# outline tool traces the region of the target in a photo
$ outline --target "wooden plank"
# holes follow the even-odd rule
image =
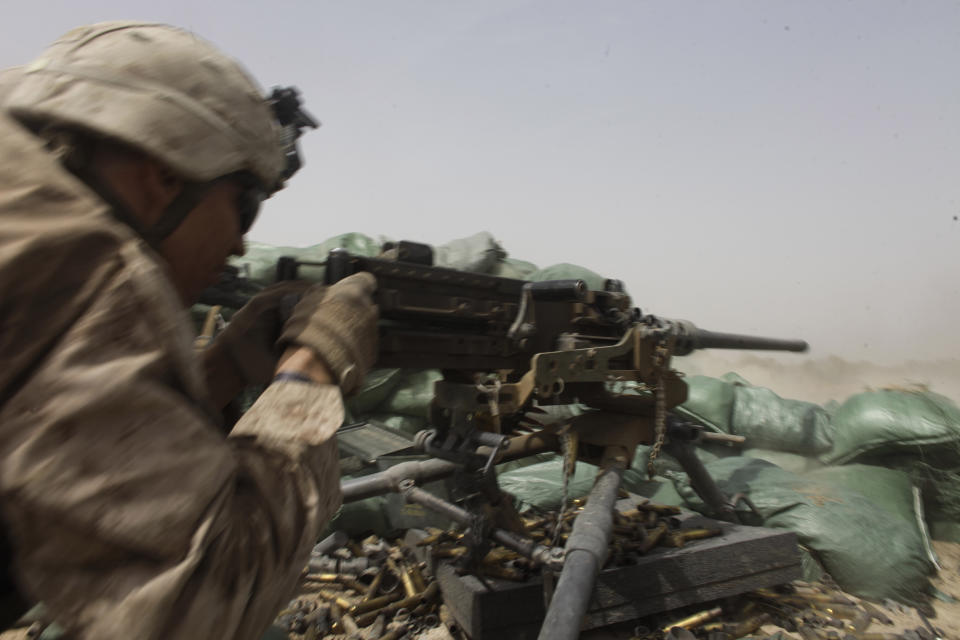
[[[709,521],[712,526],[723,526],[724,535],[691,543],[680,549],[659,548],[640,558],[635,565],[607,569],[600,574],[584,628],[588,629],[633,619],[684,606],[731,596],[799,578],[801,573],[795,533]],[[521,584],[501,580],[458,575],[450,565],[440,564],[436,569],[444,599],[459,624],[473,640],[535,638],[545,613],[543,587],[540,579]],[[704,525],[704,518],[699,517],[683,522],[684,528]]]

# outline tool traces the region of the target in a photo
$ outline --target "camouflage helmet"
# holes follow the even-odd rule
[[[3,100],[4,108],[20,120],[78,128],[121,141],[158,159],[187,180],[206,183],[234,172],[250,172],[268,194],[281,187],[288,172],[283,130],[259,86],[238,63],[192,33],[169,25],[134,22],[106,22],[73,29],[54,43],[37,60],[19,70],[20,78]]]

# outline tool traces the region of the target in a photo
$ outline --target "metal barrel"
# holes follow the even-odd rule
[[[664,320],[659,321],[671,328],[677,339],[674,352],[677,355],[686,355],[693,351],[700,349],[729,349],[804,352],[808,350],[809,346],[805,340],[775,338],[711,331],[697,328],[693,323],[685,320]]]
[[[799,352],[804,352],[808,350],[809,346],[805,340],[772,338],[711,331],[698,329],[694,337],[696,348],[700,349],[705,348],[734,349],[761,350]]]

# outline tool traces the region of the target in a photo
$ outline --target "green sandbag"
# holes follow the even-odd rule
[[[559,508],[563,493],[563,484],[562,461],[557,455],[550,460],[517,468],[498,474],[498,478],[501,488],[511,494],[519,501],[539,509],[550,510]],[[661,476],[656,476],[652,481],[647,479],[645,467],[626,470],[621,486],[628,491],[646,497],[659,504],[679,506],[685,504],[683,498],[679,495],[672,482]],[[592,488],[597,475],[597,466],[578,461],[574,473],[569,480],[568,491],[568,499],[580,498],[588,494]],[[638,454],[637,459],[645,459],[646,447],[641,447],[645,451]]]
[[[330,238],[319,244],[303,247],[276,246],[257,242],[248,242],[244,256],[233,256],[228,262],[240,269],[240,273],[261,287],[274,283],[276,279],[276,263],[281,256],[291,256],[305,261],[316,262],[325,261],[330,251],[336,248],[342,248],[355,255],[371,257],[379,254],[381,243],[361,233],[345,233]],[[314,281],[322,281],[323,269],[316,267],[303,267],[301,277]]]
[[[505,462],[496,465],[496,472],[498,476],[522,468],[554,460],[558,458],[558,454],[551,452],[544,452]]]
[[[375,496],[370,498],[343,504],[327,526],[321,538],[335,530],[341,530],[352,536],[364,535],[373,532],[379,535],[387,532],[389,528],[384,507],[385,496]]]
[[[916,526],[873,502],[857,491],[832,484],[837,478],[819,479],[814,472],[805,475],[793,474],[762,460],[732,457],[709,463],[706,468],[726,495],[745,493],[759,510],[764,526],[789,529],[797,533],[800,544],[810,550],[844,590],[862,597],[877,599],[891,598],[912,605],[920,604],[928,585],[927,577],[932,568],[926,556],[922,538]],[[859,469],[865,483],[874,483],[878,492],[888,492],[892,497],[902,492],[902,477],[891,476],[884,470]],[[703,502],[693,496],[685,477],[678,475],[676,481],[678,491],[695,510],[704,510]]]
[[[378,408],[379,412],[406,415],[425,419],[429,418],[429,407],[434,395],[434,387],[436,382],[442,379],[442,374],[436,370],[405,370],[400,380],[393,391]]]
[[[529,280],[531,275],[538,271],[538,267],[533,263],[521,260],[510,258],[503,258],[496,263],[490,273],[495,276],[514,279]]]
[[[794,473],[801,473],[821,468],[825,465],[815,457],[802,455],[788,452],[757,448],[749,448],[742,451],[744,457],[760,459],[774,464],[782,469]]]
[[[680,406],[694,415],[698,419],[726,433],[731,433],[731,418],[733,409],[735,386],[727,381],[711,377],[699,375],[685,377],[688,387],[688,399]]]
[[[600,275],[584,267],[567,263],[559,263],[536,271],[529,276],[529,280],[534,281],[564,280],[567,279],[581,279],[585,281],[589,289],[594,290],[602,290],[607,279]]]
[[[392,413],[375,413],[364,416],[363,418],[379,424],[412,440],[418,432],[428,427],[426,418]]]
[[[833,444],[833,427],[826,411],[817,405],[804,401],[784,399],[768,389],[760,387],[735,385],[733,405],[730,424],[733,434],[747,437],[747,446],[803,454],[820,454],[829,451]]]
[[[641,495],[645,495],[648,479],[648,473],[647,466],[650,446],[641,445],[636,448],[636,452],[629,468],[624,471],[621,484],[627,490]],[[665,452],[661,452],[654,462],[654,466],[657,476],[663,476],[673,472],[683,472],[683,468],[677,460]],[[713,448],[699,446],[694,448],[695,453],[701,462],[705,464],[716,460],[723,456],[717,454]]]
[[[834,463],[857,461],[899,469],[908,473],[914,484],[922,490],[927,514],[931,522],[960,522],[960,410],[954,402],[944,396],[924,390],[892,389],[867,392],[851,396],[832,416],[837,429],[834,449],[825,459]],[[944,537],[951,528],[937,524],[935,537]]]
[[[848,398],[833,415],[836,433],[833,451],[823,458],[829,463],[846,463],[862,457],[888,454],[921,456],[926,459],[937,458],[952,466],[960,465],[960,409],[947,397],[928,391],[892,390],[878,390],[858,394]]]
[[[353,396],[345,400],[346,409],[354,416],[365,416],[376,411],[377,409],[397,387],[403,380],[402,369],[390,368],[374,369],[368,373],[360,390]]]
[[[434,261],[435,265],[448,268],[479,273],[491,273],[500,260],[506,257],[506,253],[489,232],[480,232],[469,237],[457,239],[433,247]]]
[[[705,376],[691,376],[685,379],[688,385],[688,398],[680,407],[705,425],[727,433],[746,436],[748,447],[803,454],[821,454],[832,447],[832,428],[829,416],[823,408],[811,403],[781,398],[769,389],[754,386],[732,371],[719,379]]]
[[[830,486],[857,492],[870,500],[873,504],[898,517],[913,527],[918,525],[913,503],[913,486],[908,475],[901,471],[882,467],[858,464],[839,466],[830,466],[810,471],[804,475],[807,479]]]
[[[498,479],[501,488],[522,502],[544,510],[558,509],[562,500],[563,467],[561,458],[556,459],[513,470],[499,475]],[[597,466],[578,461],[573,475],[569,478],[568,499],[584,497],[591,489],[597,476]]]

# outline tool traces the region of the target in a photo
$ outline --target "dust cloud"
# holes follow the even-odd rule
[[[908,361],[890,365],[848,360],[834,356],[816,359],[785,356],[762,356],[703,351],[686,357],[674,359],[674,367],[690,375],[705,375],[718,377],[732,370],[754,385],[768,387],[782,397],[805,400],[822,404],[830,400],[842,402],[851,395],[867,390],[889,387],[926,388],[960,402],[960,359],[953,358],[928,361]]]

